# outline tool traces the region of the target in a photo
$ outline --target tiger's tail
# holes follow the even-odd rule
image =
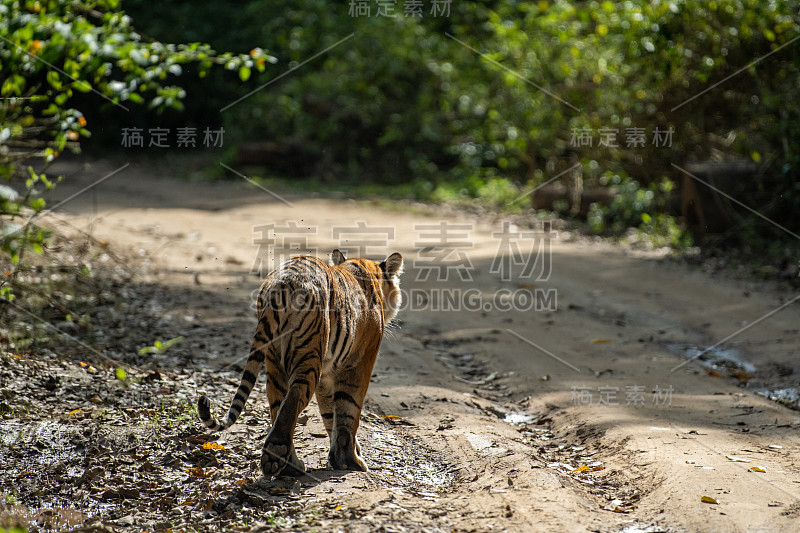
[[[264,343],[258,340],[259,335],[255,337],[251,350],[250,355],[244,369],[239,386],[226,415],[220,423],[211,413],[211,401],[204,395],[199,398],[197,407],[199,418],[207,428],[213,431],[222,431],[235,423],[242,411],[246,402],[254,387],[264,362],[265,355],[264,348]]]

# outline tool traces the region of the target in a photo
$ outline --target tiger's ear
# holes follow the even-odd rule
[[[383,266],[384,270],[389,278],[395,277],[400,275],[403,271],[403,259],[401,253],[393,253],[383,262]]]
[[[331,259],[333,266],[337,266],[341,264],[347,260],[343,253],[340,250],[336,249],[331,253]]]

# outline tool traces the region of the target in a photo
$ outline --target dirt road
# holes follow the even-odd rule
[[[323,256],[338,247],[355,255],[360,247],[376,258],[398,250],[407,260],[402,282],[407,304],[383,345],[366,404],[361,433],[364,456],[372,471],[335,476],[324,470],[327,445],[318,412],[312,404],[298,436],[298,452],[310,470],[298,489],[303,508],[317,514],[321,529],[465,531],[792,531],[800,525],[800,413],[756,394],[754,390],[797,386],[800,376],[800,305],[791,289],[707,273],[649,252],[637,252],[556,230],[545,236],[541,222],[503,226],[504,220],[418,213],[412,205],[386,210],[364,201],[307,197],[259,189],[243,179],[210,184],[185,180],[188,170],[132,166],[58,208],[57,216],[151,265],[142,281],[169,288],[156,310],[164,314],[164,329],[188,337],[175,354],[189,353],[195,364],[221,368],[245,357],[255,322],[250,303],[261,278],[250,271],[294,250]],[[67,198],[116,168],[106,162],[65,169],[76,173],[55,191],[53,201]],[[243,423],[218,437],[259,451],[261,444]],[[219,412],[229,402],[234,373],[226,373],[218,388],[208,390]],[[260,386],[246,409],[263,411],[266,395]],[[694,362],[687,359],[713,346]],[[184,296],[170,300],[170,290]]]

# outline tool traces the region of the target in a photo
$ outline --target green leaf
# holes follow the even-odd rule
[[[179,336],[169,340],[164,343],[163,344],[162,349],[162,353],[164,352],[174,345],[183,341],[184,337],[183,336]]]
[[[62,86],[58,72],[54,70],[49,70],[47,73],[46,78],[48,82],[53,88],[57,90],[61,90]]]
[[[84,80],[78,80],[73,83],[73,87],[77,90],[84,93],[88,93],[93,89],[90,83]]]
[[[122,367],[117,367],[116,370],[116,378],[119,380],[124,381],[127,377],[127,371]]]

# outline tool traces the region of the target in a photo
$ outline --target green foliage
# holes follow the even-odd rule
[[[598,234],[619,237],[626,233],[629,228],[637,228],[637,239],[650,242],[654,246],[659,247],[668,246],[676,248],[684,248],[692,244],[691,235],[686,232],[685,228],[681,228],[675,218],[667,214],[670,194],[674,187],[673,181],[666,179],[643,188],[637,181],[625,175],[606,173],[601,179],[601,183],[614,187],[617,192],[610,206],[592,204],[587,217],[591,230]]]
[[[206,44],[168,44],[143,38],[131,25],[131,19],[121,10],[119,0],[70,1],[66,0],[0,0],[0,165],[0,263],[7,278],[17,268],[26,250],[42,253],[49,233],[31,222],[46,206],[41,194],[59,181],[49,179],[42,170],[24,166],[23,162],[36,161],[45,169],[64,150],[79,152],[81,139],[90,137],[89,125],[84,112],[71,106],[76,100],[95,107],[128,109],[132,104],[143,104],[158,112],[168,109],[182,109],[186,91],[170,81],[182,75],[184,67],[191,66],[201,78],[215,65],[238,72],[239,78],[246,79],[252,71],[264,72],[266,63],[274,60],[260,48],[254,48],[247,54],[217,53]],[[11,299],[5,279],[0,279],[0,298]]]
[[[384,184],[409,182],[412,178],[432,180],[440,164],[449,167],[456,162],[456,157],[441,148],[451,144],[451,137],[445,125],[451,114],[442,108],[444,95],[442,86],[452,74],[452,67],[438,64],[436,57],[447,57],[448,43],[415,20],[403,18],[372,18],[366,23],[348,16],[346,7],[333,7],[327,2],[315,0],[298,7],[288,2],[251,3],[248,8],[252,18],[266,21],[260,28],[261,38],[270,41],[272,49],[279,49],[284,71],[311,58],[350,35],[354,35],[296,71],[223,113],[228,130],[235,141],[275,139],[281,142],[293,141],[317,165],[311,169],[298,165],[298,174],[315,173],[330,181],[356,181],[361,177]]]
[[[800,224],[798,173],[800,102],[794,97],[800,90],[800,56],[789,48],[777,50],[800,33],[797,0],[778,0],[760,3],[741,0],[649,2],[569,1],[453,3],[450,17],[443,17],[351,17],[344,6],[334,7],[320,0],[293,3],[279,0],[250,2],[243,9],[250,19],[264,21],[256,28],[246,24],[245,32],[260,32],[258,39],[275,52],[285,71],[324,50],[352,32],[354,36],[223,114],[232,137],[240,141],[271,140],[303,147],[296,175],[315,174],[331,181],[405,183],[421,179],[431,183],[425,190],[435,199],[459,196],[487,198],[490,205],[501,206],[509,191],[503,179],[521,191],[536,186],[567,168],[574,159],[595,161],[599,172],[583,174],[585,187],[597,186],[605,171],[633,176],[645,186],[676,174],[670,163],[717,158],[760,158],[765,168],[746,188],[755,207],[770,206],[769,214],[791,228]],[[573,130],[617,129],[617,147],[573,145]],[[626,128],[644,128],[645,146],[627,147]],[[654,129],[675,130],[670,146],[653,146]],[[760,57],[764,59],[723,81]]]
[[[761,161],[762,171],[744,186],[744,201],[790,229],[800,226],[800,100],[800,56],[791,40],[800,34],[800,1],[693,0],[608,2],[536,1],[452,2],[448,16],[405,17],[399,2],[395,18],[373,16],[351,17],[348,5],[315,0],[250,0],[233,9],[221,1],[164,0],[156,11],[146,0],[125,0],[140,28],[157,39],[213,42],[214,46],[246,52],[256,42],[255,56],[214,56],[205,46],[167,46],[136,33],[114,0],[78,3],[0,0],[10,17],[0,13],[0,34],[8,34],[12,43],[0,42],[0,66],[5,74],[8,60],[16,62],[0,88],[11,97],[29,97],[33,100],[7,100],[3,109],[57,105],[49,147],[51,156],[89,134],[80,114],[68,114],[67,93],[78,100],[93,97],[110,109],[139,100],[160,110],[183,105],[185,92],[166,83],[173,74],[196,69],[202,76],[214,60],[239,76],[210,72],[210,78],[182,83],[205,96],[187,104],[194,115],[220,117],[216,111],[264,83],[270,84],[222,113],[228,142],[271,141],[297,149],[286,165],[297,176],[313,175],[322,182],[390,184],[410,197],[450,201],[476,198],[495,209],[525,209],[532,198],[512,199],[564,171],[576,160],[593,161],[596,168],[583,174],[584,187],[602,186],[605,173],[635,177],[643,193],[676,171],[670,166],[690,160],[749,158]],[[643,226],[674,237],[676,228],[651,209],[649,222],[631,220],[620,205],[602,218],[604,232],[617,232],[617,225]],[[573,145],[572,131],[618,129],[618,147]],[[762,221],[744,213],[741,223],[743,239],[771,240]],[[626,147],[625,129],[644,128],[648,137],[645,146]],[[675,130],[671,147],[657,147],[650,142],[654,128]],[[34,60],[45,55],[66,72],[77,72],[73,81]],[[266,56],[261,49],[272,50],[280,67],[260,76]]]
[[[173,338],[166,341],[156,340],[152,346],[144,347],[139,350],[139,355],[154,354],[159,355],[163,355],[167,351],[173,346],[178,343],[182,342],[184,339],[183,335]]]
[[[29,249],[38,254],[42,253],[50,232],[31,223],[32,217],[42,211],[45,206],[45,200],[41,196],[42,192],[54,188],[55,182],[48,179],[44,173],[38,173],[29,165],[27,169],[28,176],[24,183],[24,194],[20,195],[15,189],[8,185],[0,184],[0,219],[3,223],[0,227],[0,253],[9,259],[12,265],[18,266],[25,251]],[[23,216],[25,211],[31,213],[31,219],[24,223],[15,221]],[[10,290],[5,293],[0,292],[0,298],[11,295]],[[13,173],[13,163],[5,168]],[[2,163],[2,156],[0,156],[0,170],[4,170]]]

